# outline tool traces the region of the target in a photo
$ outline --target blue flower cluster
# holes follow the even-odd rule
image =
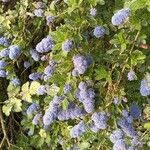
[[[44,13],[43,9],[35,9],[34,11],[34,15],[38,17],[44,17]]]
[[[10,43],[8,39],[4,37],[0,37],[0,45],[6,47],[10,45]]]
[[[86,130],[86,129],[83,121],[80,121],[79,123],[72,128],[70,132],[70,136],[73,138],[76,138],[80,136],[87,131]]]
[[[74,68],[72,72],[72,75],[75,76],[81,75],[84,74],[87,69],[91,64],[92,63],[91,58],[83,56],[79,54],[75,56],[74,55],[73,60]]]
[[[3,58],[8,57],[9,57],[9,50],[10,49],[6,48],[2,50],[1,49],[0,56],[1,57],[5,57]]]
[[[146,96],[150,95],[150,85],[147,79],[145,78],[141,81],[140,92],[142,96]]]
[[[76,95],[80,102],[82,102],[85,110],[86,112],[91,113],[94,111],[94,107],[95,99],[94,101],[95,95],[95,93],[93,89],[91,87],[90,89],[86,82],[80,82],[78,86],[78,90],[76,94]]]
[[[41,74],[37,72],[33,72],[35,73],[31,73],[29,76],[29,79],[34,81],[37,80],[41,79]]]
[[[4,60],[0,60],[0,69],[4,69],[5,68],[7,64]]]
[[[130,71],[129,71],[127,76],[129,81],[137,80],[136,79],[137,77],[134,71],[132,70]]]
[[[95,28],[93,33],[96,38],[99,38],[104,36],[105,32],[105,31],[104,27],[100,26],[99,26],[95,27]]]
[[[111,20],[112,24],[118,26],[120,26],[124,24],[127,19],[130,15],[130,9],[126,8],[124,9],[122,9],[118,11],[118,12],[114,14]]]
[[[24,68],[26,68],[26,69],[30,67],[31,66],[30,62],[26,61],[24,63]]]
[[[87,113],[82,109],[78,108],[74,103],[70,103],[70,105],[69,105],[67,110],[63,111],[63,110],[58,113],[58,119],[61,120],[66,120],[78,118],[83,116]]]
[[[96,16],[97,12],[97,9],[96,8],[92,8],[90,9],[90,13],[92,16]]]
[[[37,111],[39,107],[40,106],[36,103],[32,103],[28,108],[26,111],[27,115],[31,115]]]
[[[116,105],[122,104],[121,103],[121,99],[118,97],[114,97],[113,103]]]
[[[20,83],[20,79],[16,78],[14,78],[12,79],[12,83],[14,86],[18,86],[22,83]]]
[[[62,50],[66,52],[70,52],[71,51],[73,47],[73,43],[72,40],[67,39],[64,43],[63,41],[62,48]]]
[[[51,25],[54,21],[55,17],[50,15],[49,15],[47,16],[46,17],[47,25]]]
[[[107,128],[108,114],[105,112],[97,112],[93,113],[91,118],[94,123],[95,127],[99,129],[106,129]]]
[[[140,107],[136,104],[135,103],[131,105],[130,108],[130,114],[133,118],[134,119],[139,119],[140,115],[141,115],[141,111]]]
[[[71,92],[72,88],[71,84],[66,84],[64,88],[64,94],[67,94]]]
[[[37,125],[38,125],[39,122],[42,117],[42,115],[43,114],[39,113],[35,115],[32,121],[32,124]]]
[[[42,41],[37,44],[36,47],[36,51],[40,53],[43,53],[48,52],[53,48],[54,44],[52,38],[48,36],[49,37],[47,37],[43,39],[42,40]]]
[[[15,60],[16,59],[21,55],[21,51],[19,47],[20,46],[15,45],[11,45],[9,48],[9,57],[11,60]]]
[[[61,103],[64,98],[63,96],[55,96],[51,102],[50,101],[49,107],[45,112],[44,116],[43,117],[43,121],[44,125],[48,126],[52,124],[57,118],[57,116],[59,112],[59,107]]]
[[[2,70],[0,70],[0,77],[5,78],[7,75],[6,71]]]
[[[55,69],[55,68],[57,64],[57,62],[53,60],[52,59],[49,63],[49,64],[44,70],[44,76],[43,74],[44,81],[47,81],[49,78],[53,76]]]
[[[43,95],[47,93],[47,86],[45,85],[41,85],[37,90],[37,94],[39,95]]]
[[[33,50],[30,50],[31,57],[32,57],[34,61],[39,61],[40,60],[40,56],[38,52],[36,50],[32,49]]]

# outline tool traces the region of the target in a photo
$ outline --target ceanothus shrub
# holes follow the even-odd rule
[[[150,33],[149,29],[150,23],[150,5],[148,0],[115,1],[105,0],[44,0],[36,1],[22,0],[18,1],[12,0],[0,0],[0,86],[0,120],[2,128],[0,130],[0,149],[41,149],[45,150],[49,149],[54,150],[107,150],[111,149],[116,150],[148,150],[150,146],[149,134],[150,126],[149,100],[150,92],[150,72],[149,61]]]

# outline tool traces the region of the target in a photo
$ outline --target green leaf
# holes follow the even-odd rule
[[[16,97],[12,98],[11,100],[13,103],[13,108],[15,112],[19,112],[23,109],[21,107],[22,105],[21,100],[16,98]]]
[[[145,129],[150,130],[150,122],[144,124],[144,128],[147,128]]]
[[[48,95],[53,96],[57,95],[58,91],[59,93],[60,88],[57,86],[55,85],[57,84],[53,84],[48,88],[47,93]]]
[[[29,90],[31,95],[33,95],[37,93],[37,89],[41,86],[39,82],[35,81],[32,81],[30,87],[30,89]]]
[[[146,7],[147,3],[148,4],[147,0],[132,0],[131,2],[130,9],[135,11],[142,8]]]
[[[105,79],[106,79],[108,74],[106,70],[103,66],[100,66],[100,68],[95,70],[96,74],[96,80],[100,80],[104,78]]]
[[[13,106],[13,105],[9,103],[5,105],[2,107],[2,109],[3,113],[7,116],[9,116],[12,108]]]
[[[79,150],[85,150],[89,148],[90,146],[91,145],[87,142],[82,142],[79,146]]]

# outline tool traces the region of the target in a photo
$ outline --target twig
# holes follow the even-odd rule
[[[3,116],[2,112],[2,108],[0,106],[0,120],[3,133],[3,135],[4,135],[2,140],[0,144],[0,149],[2,149],[3,144],[5,141],[5,139],[8,145],[8,147],[10,147],[10,143],[6,133],[6,129],[5,128]]]

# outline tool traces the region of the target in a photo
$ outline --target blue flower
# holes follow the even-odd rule
[[[43,114],[39,113],[35,115],[32,121],[32,124],[37,125],[38,124],[40,119],[42,116],[42,115]]]
[[[150,95],[150,87],[149,83],[145,77],[141,82],[140,91],[140,92],[142,96],[146,96]]]
[[[4,69],[5,68],[7,64],[4,60],[0,60],[0,69]]]
[[[118,26],[123,25],[127,19],[130,15],[130,11],[127,7],[126,9],[122,9],[118,11],[118,12],[114,14],[111,20],[112,24]]]
[[[18,86],[22,83],[20,83],[20,79],[16,78],[15,77],[12,81],[12,83],[14,86]]]
[[[96,26],[98,27],[95,27],[94,32],[93,31],[94,36],[98,38],[103,37],[104,33],[105,35],[105,31],[104,27],[100,26]]]
[[[108,116],[107,115],[105,112],[96,112],[92,114],[92,117],[91,117],[94,122],[95,126],[100,129],[106,129],[107,127]]]
[[[132,104],[130,107],[130,112],[131,116],[135,119],[138,119],[139,118],[141,114],[141,110],[139,106],[136,104]]]
[[[43,95],[47,93],[47,87],[43,85],[41,85],[37,90],[37,94],[39,95]]]
[[[80,121],[79,123],[72,128],[70,132],[70,136],[73,138],[76,138],[82,135],[84,135],[82,134],[86,132],[86,129],[83,121]]]
[[[123,139],[119,139],[121,140],[117,140],[114,145],[113,148],[113,150],[128,150],[128,146],[127,145]]]
[[[16,59],[21,55],[21,51],[19,47],[20,46],[15,45],[11,45],[9,48],[9,57],[11,60],[15,60]]]
[[[3,57],[8,57],[9,55],[9,50],[10,49],[6,48],[4,49],[0,52],[0,56]]]
[[[40,53],[43,53],[48,52],[53,48],[54,44],[51,38],[49,37],[45,37],[47,38],[42,39],[42,41],[37,44],[36,47],[36,51]]]
[[[35,72],[36,73],[33,73],[29,75],[29,79],[34,80],[34,81],[40,79],[41,75],[39,73]]]
[[[6,78],[5,77],[7,76],[6,71],[2,70],[0,70],[0,77]]]
[[[90,13],[92,16],[96,16],[97,12],[97,9],[96,8],[92,8],[90,9]]]
[[[28,108],[26,111],[27,115],[31,115],[35,112],[36,112],[39,107],[39,105],[35,103],[32,103]]]
[[[35,9],[34,11],[34,15],[38,17],[44,17],[44,13],[43,9]]]
[[[30,62],[26,61],[24,63],[24,68],[26,68],[26,69],[30,67],[31,66]]]
[[[71,92],[72,88],[73,87],[69,84],[66,84],[64,88],[64,94],[67,94]]]
[[[66,52],[70,52],[73,46],[73,44],[72,40],[67,39],[62,45],[62,50]]]
[[[50,16],[46,16],[47,25],[49,25],[53,23],[55,18],[54,16],[48,15]]]
[[[6,47],[10,45],[10,43],[7,38],[3,37],[0,37],[0,45],[5,46]]]
[[[38,61],[40,60],[40,56],[38,52],[37,51],[32,49],[31,51],[30,49],[31,58],[32,56],[33,60]]]
[[[110,136],[110,140],[112,143],[116,143],[117,141],[124,138],[124,132],[120,129],[118,129],[114,131],[113,132]]]
[[[127,76],[129,81],[137,80],[136,79],[137,77],[134,71],[131,70],[130,73],[129,71]]]

